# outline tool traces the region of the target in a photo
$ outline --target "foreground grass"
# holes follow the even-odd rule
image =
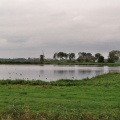
[[[120,118],[120,73],[110,73],[108,74],[103,75],[90,79],[85,79],[81,81],[75,80],[76,81],[68,80],[61,80],[54,82],[33,81],[13,80],[15,81],[6,80],[0,81],[0,101],[1,119],[17,120],[21,119],[24,120],[44,120],[79,120],[119,120]]]

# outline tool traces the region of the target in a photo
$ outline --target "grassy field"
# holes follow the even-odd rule
[[[91,62],[84,62],[72,61],[74,62],[70,61],[52,61],[48,62],[50,61],[46,62],[48,61],[44,62],[44,64],[51,64],[64,65],[96,65],[105,66],[103,65],[112,66],[120,66],[120,62],[112,63],[105,62],[105,63]]]
[[[120,62],[112,63],[105,62],[105,63],[90,62],[85,62],[71,61],[45,61],[43,64],[47,65],[45,64],[49,65],[47,64],[54,65],[95,65],[106,66],[104,65],[109,66],[120,66]],[[39,62],[25,61],[21,62],[23,61],[19,62],[21,61],[0,61],[0,64],[32,64],[35,65],[33,64],[38,65],[41,64]]]
[[[85,79],[81,81],[77,80],[74,81],[70,80],[61,80],[53,82],[34,81],[30,81],[14,80],[15,81],[6,80],[0,81],[0,111],[1,115],[0,116],[1,120],[20,120],[18,119],[27,120],[119,120],[120,118],[120,73],[111,73],[99,76],[98,76],[91,79]]]

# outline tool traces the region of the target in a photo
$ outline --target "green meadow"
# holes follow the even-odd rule
[[[45,61],[44,64],[51,64],[55,65],[53,64],[57,65],[55,64],[60,65],[95,65],[106,66],[104,65],[109,66],[120,66],[120,62],[111,63],[107,62],[102,63],[94,62],[85,62],[71,61]]]
[[[110,63],[106,62],[102,63],[94,62],[85,62],[71,61],[44,61],[43,64],[46,65],[93,65],[106,66],[104,65],[109,66],[120,66],[120,62]],[[18,64],[16,65],[23,64],[29,64],[38,65],[41,63],[39,62],[33,61],[35,62],[29,61],[22,61],[24,62],[20,61],[22,62],[18,61],[0,61],[0,64]]]
[[[60,80],[52,82],[34,81],[12,80],[14,81],[8,80],[1,80],[0,83],[0,119],[3,120],[20,120],[18,119],[27,120],[119,120],[120,118],[120,73],[108,73],[110,74],[106,74],[95,77],[90,79],[78,80]]]

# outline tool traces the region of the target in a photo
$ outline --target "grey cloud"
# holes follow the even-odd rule
[[[28,39],[24,37],[17,36],[16,38],[15,36],[6,40],[8,41],[6,42],[11,43],[17,43],[15,44],[23,43],[27,42]]]
[[[120,29],[120,24],[119,22],[120,18],[119,13],[120,15],[120,1],[118,0],[78,0],[39,0],[28,0],[0,0],[0,39],[1,37],[0,47],[3,51],[8,50],[12,53],[12,56],[16,56],[18,55],[27,57],[27,53],[35,57],[42,50],[46,51],[46,56],[51,56],[56,51],[65,51],[70,52],[68,51],[79,52],[81,49],[82,51],[101,52],[106,55],[110,50],[115,49],[119,49],[118,44],[119,44],[120,34],[119,35]],[[4,53],[0,50],[0,54]]]

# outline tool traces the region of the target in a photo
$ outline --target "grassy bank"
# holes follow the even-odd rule
[[[12,81],[6,80],[0,81],[0,111],[1,115],[0,116],[1,118],[5,118],[5,120],[6,120],[8,116],[10,118],[9,120],[15,119],[19,120],[19,118],[23,120],[43,120],[43,118],[49,120],[104,120],[119,120],[120,118],[120,84],[120,73],[111,73],[103,75],[90,79],[86,79],[81,81],[75,80],[76,81],[68,80],[61,80],[53,82],[33,81],[26,81],[18,80]]]
[[[42,64],[47,65],[92,65],[107,66],[120,66],[120,62],[112,63],[106,63],[108,62],[103,63],[91,62],[84,62],[72,61],[74,62],[70,61],[46,61]],[[33,65],[31,64],[35,65],[39,65],[40,63],[39,62],[31,61],[22,61],[24,62],[20,61],[22,62],[18,61],[0,61],[0,64],[19,64],[17,65],[25,64],[29,64]]]
[[[105,63],[91,62],[84,62],[72,61],[74,62],[68,61],[53,61],[47,62],[47,61],[43,63],[45,64],[49,64],[62,65],[95,65],[106,66],[104,65],[109,66],[120,66],[120,62],[112,63],[105,62]]]

